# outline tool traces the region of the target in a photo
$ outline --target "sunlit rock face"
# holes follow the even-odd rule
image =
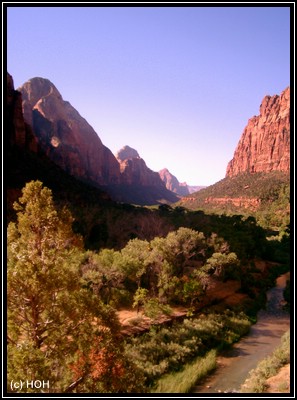
[[[63,100],[62,96],[57,89],[48,79],[40,78],[33,78],[19,88],[22,95],[22,105],[25,121],[32,126],[34,132],[40,149],[45,152],[48,157],[70,174],[76,177],[99,185],[103,185],[120,183],[121,179],[120,166],[116,159],[110,150],[104,146],[99,137],[94,130],[69,102]]]
[[[168,169],[165,168],[158,172],[161,178],[165,184],[167,189],[181,196],[185,196],[189,194],[190,194],[188,187],[186,183],[180,183],[176,177],[170,173]]]
[[[248,123],[243,132],[232,159],[227,166],[226,176],[231,177],[237,175],[242,172],[262,172],[279,171],[290,172],[290,86],[279,95],[269,96],[265,96],[260,106],[260,114],[249,119]]]
[[[116,157],[120,165],[122,176],[122,182],[125,184],[135,184],[143,186],[156,186],[162,188],[166,188],[158,173],[153,171],[149,168],[147,166],[144,160],[141,158],[136,150],[126,145],[122,148],[116,153]]]

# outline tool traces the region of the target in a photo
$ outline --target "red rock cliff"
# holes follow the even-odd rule
[[[49,80],[41,78],[33,78],[21,86],[20,90],[23,99],[22,103],[25,121],[32,126],[35,135],[39,146],[48,156],[53,161],[67,172],[77,178],[85,180],[99,185],[114,184],[119,183],[121,179],[120,166],[116,159],[110,150],[102,144],[101,140],[93,129],[68,102],[63,100],[61,95],[56,88]]]
[[[242,135],[235,151],[233,159],[228,163],[226,177],[231,177],[243,172],[268,172],[276,170],[279,171],[289,172],[290,168],[290,88],[288,87],[279,95],[269,96],[265,96],[260,107],[260,114],[250,119]]]
[[[7,72],[7,101],[5,110],[6,114],[8,140],[7,144],[11,147],[16,146],[20,148],[24,148],[25,147],[35,152],[37,151],[37,143],[32,131],[31,127],[25,122],[22,109],[22,96],[20,92],[14,89],[14,85],[12,76]]]
[[[165,168],[158,172],[161,178],[165,184],[167,189],[181,196],[185,196],[189,194],[190,194],[188,187],[186,183],[180,183],[176,177],[170,173],[168,169]]]
[[[147,186],[154,186],[166,189],[165,186],[158,173],[153,171],[149,168],[147,166],[145,162],[139,155],[137,151],[128,146],[125,146],[117,152],[116,157],[120,165],[121,172],[122,176],[122,182],[125,184]]]

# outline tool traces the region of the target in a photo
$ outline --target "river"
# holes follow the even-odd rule
[[[290,323],[290,314],[282,309],[283,292],[289,273],[280,276],[277,280],[276,286],[267,292],[267,302],[265,310],[260,310],[258,314],[257,323],[251,326],[250,332],[231,348],[225,351],[218,357],[217,368],[214,373],[207,378],[200,384],[195,387],[192,393],[222,393],[239,392],[240,387],[249,375],[249,371],[255,368],[260,361],[272,353],[276,347],[280,344],[282,335],[289,329]]]

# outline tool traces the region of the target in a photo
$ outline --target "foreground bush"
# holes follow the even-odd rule
[[[214,349],[207,353],[205,357],[200,357],[190,364],[186,365],[180,372],[173,373],[166,375],[159,380],[154,388],[151,392],[154,393],[189,393],[198,382],[213,370],[216,366],[216,351]]]
[[[283,336],[281,341],[281,345],[275,350],[271,356],[267,357],[259,363],[255,370],[251,370],[249,377],[241,387],[240,393],[261,393],[265,391],[267,387],[266,380],[271,377],[276,375],[281,367],[290,362],[290,331],[287,331]]]
[[[184,363],[188,363],[196,357],[205,355],[210,349],[217,348],[223,348],[230,345],[234,342],[238,341],[241,336],[247,333],[250,327],[250,322],[244,313],[237,314],[227,309],[224,313],[220,314],[211,313],[194,319],[186,319],[181,323],[176,323],[169,327],[156,327],[151,328],[150,332],[140,337],[131,338],[126,345],[126,354],[129,359],[133,359],[138,368],[146,375],[148,385],[153,385],[155,381],[163,375],[172,371],[180,371]]]

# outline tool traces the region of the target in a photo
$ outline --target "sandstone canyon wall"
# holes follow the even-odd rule
[[[30,125],[25,122],[23,114],[22,105],[22,96],[20,92],[14,89],[14,84],[13,79],[11,75],[7,73],[7,95],[5,113],[6,111],[7,133],[5,138],[8,142],[8,146],[11,147],[16,146],[20,148],[27,148],[32,151],[37,152],[37,142]]]
[[[236,149],[233,158],[227,166],[226,177],[232,177],[243,172],[266,172],[277,171],[290,172],[290,86],[279,95],[269,96],[265,96],[260,107],[260,114],[249,119],[248,123],[243,132]]]
[[[158,172],[162,180],[165,184],[167,189],[181,196],[185,196],[189,194],[190,194],[189,188],[188,187],[186,183],[180,183],[176,177],[170,173],[168,169],[165,168]]]
[[[109,149],[103,145],[100,139],[94,130],[87,122],[72,106],[69,102],[63,100],[61,95],[56,88],[49,80],[41,78],[33,78],[19,88],[22,95],[22,102],[25,121],[32,127],[41,150],[45,152],[47,156],[71,175],[98,185],[106,185],[110,183],[120,183],[120,169],[117,161]]]
[[[235,150],[233,159],[228,164],[225,178],[203,190],[182,198],[181,204],[191,209],[199,209],[216,210],[233,213],[236,208],[242,212],[247,209],[255,211],[262,207],[269,207],[274,201],[276,193],[282,196],[290,178],[290,88],[288,87],[279,95],[265,96],[260,106],[260,114],[249,119]],[[287,211],[279,210],[279,215],[286,216]],[[273,185],[274,190],[270,192]]]
[[[35,152],[41,152],[70,175],[83,181],[104,189],[117,201],[146,205],[156,204],[162,202],[174,202],[178,200],[177,196],[166,188],[158,173],[149,169],[143,159],[139,157],[137,151],[126,146],[118,156],[118,160],[102,142],[97,134],[84,118],[79,114],[69,102],[64,101],[58,90],[48,79],[40,78],[33,78],[20,87],[16,93],[18,107],[10,108],[19,117],[24,116],[18,127],[17,132],[19,142],[26,141],[23,124],[30,129],[36,144]],[[13,102],[11,89],[8,93],[8,104]],[[8,85],[12,86],[8,76]]]
[[[166,189],[165,186],[158,173],[153,171],[149,168],[147,166],[145,162],[139,155],[137,151],[128,146],[125,146],[117,152],[116,157],[120,165],[120,169],[122,174],[122,181],[124,184],[148,186],[154,186]]]
[[[125,201],[130,203],[151,205],[159,203],[173,203],[179,200],[176,194],[167,189],[164,183],[157,172],[155,172],[148,168],[144,160],[141,158],[136,150],[128,146],[125,146],[116,153],[116,157],[119,163],[122,176],[122,187],[125,189],[119,192],[118,187],[114,185],[111,189],[111,193],[120,201],[123,201],[123,191],[125,194]]]

